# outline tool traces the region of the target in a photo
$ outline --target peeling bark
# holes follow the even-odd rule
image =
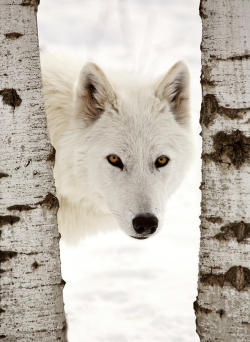
[[[202,152],[202,182],[200,188],[202,192],[201,213],[201,229],[198,295],[194,305],[197,332],[202,342],[250,342],[250,256],[249,238],[250,234],[250,212],[249,208],[250,198],[250,133],[249,129],[250,115],[250,22],[249,18],[250,8],[250,0],[200,0],[200,14],[202,21],[202,66],[201,81],[203,98],[201,112],[202,137],[203,141]]]
[[[47,160],[52,151],[48,140],[46,122],[41,85],[39,53],[36,19],[36,12],[39,1],[33,0],[7,0],[0,2],[0,54],[1,68],[0,93],[0,163],[1,167],[0,178],[0,276],[0,312],[1,316],[0,333],[0,341],[39,342],[66,341],[65,319],[62,296],[63,282],[61,275],[56,216],[57,208],[51,162]]]

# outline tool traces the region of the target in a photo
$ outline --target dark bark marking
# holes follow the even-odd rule
[[[30,255],[36,255],[40,253],[38,252],[19,252],[19,254]]]
[[[201,84],[207,86],[211,88],[216,86],[216,85],[215,81],[211,81],[207,79],[202,76],[201,77]]]
[[[38,268],[40,265],[40,263],[39,265],[37,261],[35,261],[32,265],[32,267],[34,270]]]
[[[205,284],[213,286],[216,285],[223,287],[225,283],[229,283],[235,288],[239,291],[243,290],[247,287],[250,286],[250,271],[248,268],[240,266],[233,266],[224,274],[201,274],[200,277],[200,281]]]
[[[57,287],[61,285],[60,283],[54,283],[52,284],[40,284],[28,287],[25,288],[29,289],[33,289],[41,287],[56,286]]]
[[[9,177],[9,175],[3,172],[0,172],[0,178]]]
[[[17,39],[22,36],[24,35],[22,33],[14,32],[9,32],[11,33],[6,33],[5,36],[7,39],[11,39],[12,40]]]
[[[11,224],[12,225],[20,220],[20,218],[16,216],[10,215],[6,215],[4,216],[0,216],[0,227],[1,227],[7,224]]]
[[[0,307],[0,315],[6,311],[4,309]],[[3,334],[3,336],[4,336],[4,335]]]
[[[214,95],[205,95],[202,100],[200,115],[200,124],[203,125],[203,124],[207,127],[213,122],[216,116],[217,112],[217,104],[218,106],[217,100],[216,100]]]
[[[36,203],[35,204],[41,205],[43,207],[48,207],[50,209],[54,208],[58,208],[59,207],[59,203],[57,197],[52,194],[53,193],[48,193],[44,199],[43,200]]]
[[[215,312],[218,314],[219,314],[220,318],[221,318],[225,315],[225,311],[222,309],[219,310]]]
[[[224,274],[201,274],[200,279],[201,282],[208,285],[220,285],[218,286],[223,287],[224,283]]]
[[[200,184],[199,188],[200,190],[204,190],[205,188],[205,183],[203,180]]]
[[[3,339],[7,337],[7,335],[2,335],[4,334],[0,335],[0,339]]]
[[[229,134],[222,131],[220,131],[212,137],[213,139],[213,145],[215,152],[208,154],[203,154],[202,158],[214,161],[216,163],[225,163],[229,165],[234,165],[238,169],[244,164],[247,159],[249,159],[250,153],[250,137],[246,137],[241,131],[237,130]]]
[[[51,161],[54,162],[55,160],[55,155],[56,151],[54,147],[52,147],[52,150],[50,154],[48,155],[47,160],[47,161]]]
[[[26,162],[25,167],[29,166],[32,160],[30,159],[28,159],[27,164]]]
[[[204,65],[205,66],[202,66],[201,76],[200,80],[202,85],[205,85],[211,87],[215,87],[216,83],[213,81],[211,81],[211,75],[212,67]]]
[[[213,123],[216,117],[216,115],[221,115],[225,116],[230,119],[234,120],[235,119],[242,119],[245,113],[250,110],[250,108],[230,108],[224,107],[219,105],[215,95],[209,94],[208,94],[203,97],[202,102],[200,116],[200,123],[201,125],[205,125],[207,127]]]
[[[61,281],[60,285],[64,288],[65,284],[66,286],[66,281],[63,279],[61,279]]]
[[[9,89],[5,88],[5,89],[0,90],[0,95],[1,95],[3,99],[3,103],[8,105],[14,108],[20,106],[22,100],[18,94],[15,89],[11,88]]]
[[[194,300],[193,307],[196,314],[199,312],[201,313],[208,314],[212,313],[212,310],[207,308],[205,308],[203,307],[198,304],[198,300],[196,300],[195,302]]]
[[[224,58],[218,57],[214,55],[210,55],[210,58],[217,61],[228,61],[241,60],[248,59],[250,58],[250,54],[247,54],[243,55],[239,55],[231,56]]]
[[[67,331],[67,321],[64,321],[63,328],[62,326],[62,331]]]
[[[250,269],[240,266],[234,266],[229,269],[225,275],[225,281],[227,281],[229,282],[239,291],[243,290],[244,288],[249,286],[250,284]]]
[[[221,232],[215,235],[214,238],[220,241],[227,241],[233,238],[236,238],[238,242],[241,242],[250,237],[250,223],[246,223],[242,221],[240,222],[236,222],[228,224],[220,228]]]
[[[216,224],[214,223],[222,223],[222,218],[220,217],[210,216],[212,217],[205,217],[206,221]]]
[[[202,1],[200,1],[199,10],[199,14],[201,18],[201,19],[205,19],[209,17],[208,16],[207,13],[206,15],[203,7],[203,5]]]
[[[12,210],[21,211],[19,212],[24,211],[28,211],[36,208],[34,207],[29,206],[31,205],[15,205],[7,207],[7,210],[12,211]]]
[[[0,251],[0,262],[3,263],[13,258],[14,257],[16,257],[18,253],[13,251]]]
[[[34,7],[35,11],[37,11],[38,7],[39,3],[40,5],[40,0],[23,0],[21,4],[21,6],[27,6]]]

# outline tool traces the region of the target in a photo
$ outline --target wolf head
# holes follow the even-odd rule
[[[181,182],[188,166],[192,149],[190,128],[189,101],[189,74],[186,65],[182,62],[178,62],[171,68],[167,74],[153,82],[143,82],[127,81],[120,78],[118,82],[113,74],[108,79],[102,70],[96,65],[92,63],[85,65],[81,71],[75,91],[74,108],[74,114],[78,126],[83,128],[84,136],[84,166],[87,170],[88,183],[92,189],[102,197],[121,228],[130,236],[139,239],[144,239],[150,237],[161,228],[163,224],[166,201],[175,190]],[[79,156],[79,169],[81,164]]]

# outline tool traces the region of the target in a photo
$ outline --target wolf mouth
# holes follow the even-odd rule
[[[147,239],[149,237],[143,237],[131,236],[132,238],[139,239]]]

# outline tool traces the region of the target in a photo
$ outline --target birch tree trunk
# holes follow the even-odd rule
[[[27,342],[32,341],[41,342],[66,341],[65,322],[62,294],[63,283],[60,270],[59,245],[59,235],[57,229],[56,219],[57,201],[54,195],[54,186],[52,173],[51,148],[48,142],[46,123],[41,87],[38,40],[36,19],[37,1],[33,0],[0,0],[0,181],[0,221],[1,245],[0,259],[1,263],[0,272],[1,277],[0,288],[0,341],[10,341]]]
[[[200,14],[202,21],[202,71],[201,80],[203,96],[201,112],[201,119],[203,146],[202,157],[202,184],[200,261],[199,268],[198,295],[194,305],[196,316],[197,332],[201,341],[250,342],[250,249],[249,245],[250,229],[250,169],[249,165],[250,147],[250,0],[200,0]]]

